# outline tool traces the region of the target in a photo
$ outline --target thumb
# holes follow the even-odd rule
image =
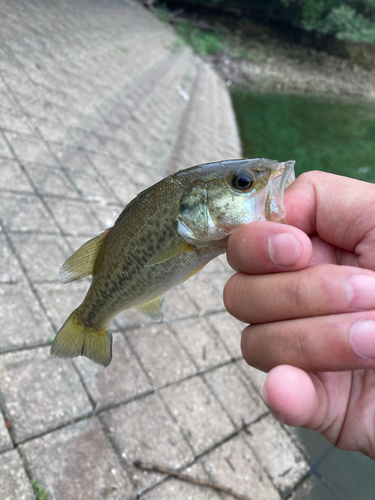
[[[286,222],[300,229],[309,235],[318,234],[321,239],[341,249],[358,254],[359,266],[375,270],[375,185],[345,177],[318,171],[312,171],[301,175],[285,192],[285,198]]]

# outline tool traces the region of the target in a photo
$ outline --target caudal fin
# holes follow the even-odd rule
[[[95,362],[104,366],[108,366],[112,357],[112,336],[109,329],[98,330],[88,326],[83,323],[76,309],[68,318],[58,333],[51,347],[51,354],[61,358],[70,358],[78,356],[85,356]]]

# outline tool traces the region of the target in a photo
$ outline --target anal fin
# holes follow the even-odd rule
[[[160,321],[162,317],[162,312],[164,297],[164,295],[160,295],[133,308],[135,309],[151,318],[156,321]]]

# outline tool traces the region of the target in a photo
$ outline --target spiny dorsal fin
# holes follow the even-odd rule
[[[185,241],[178,243],[168,247],[148,261],[145,265],[145,267],[150,267],[154,265],[159,264],[184,253],[192,251],[197,247]]]
[[[164,294],[154,298],[133,308],[148,316],[156,321],[160,321],[162,316],[162,312],[164,297]]]
[[[101,246],[111,229],[108,229],[98,236],[88,241],[75,252],[63,265],[60,270],[60,276],[61,280],[64,284],[75,280],[77,280],[93,274],[94,265]]]

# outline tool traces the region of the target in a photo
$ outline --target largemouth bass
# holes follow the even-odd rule
[[[161,319],[164,292],[192,276],[211,260],[226,251],[227,237],[242,225],[261,220],[277,220],[283,217],[283,191],[294,179],[294,160],[279,164],[276,160],[257,159],[231,160],[200,165],[183,170],[169,176],[142,192],[126,206],[113,226],[83,245],[61,266],[60,277],[64,283],[92,275],[92,283],[83,302],[68,318],[58,333],[51,347],[51,353],[64,359],[82,355],[106,367],[110,363],[112,355],[112,337],[110,331],[111,320],[124,309],[134,308],[156,320]]]

